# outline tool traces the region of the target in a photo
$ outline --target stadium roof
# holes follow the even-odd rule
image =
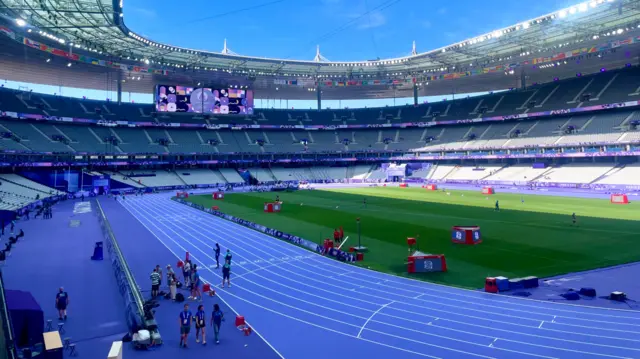
[[[516,87],[517,80],[508,77],[517,77],[524,69],[528,83],[549,81],[556,77],[562,78],[597,71],[601,66],[618,67],[634,61],[640,47],[640,0],[590,0],[535,18],[424,53],[416,53],[415,48],[408,57],[370,61],[346,62],[327,61],[319,51],[315,59],[301,60],[260,58],[235,54],[224,44],[222,51],[217,53],[159,43],[141,36],[125,25],[126,6],[117,0],[0,0],[0,12],[8,26],[25,38],[73,53],[128,65],[158,75],[178,74],[189,82],[180,84],[197,86],[199,82],[220,83],[233,81],[251,85],[273,99],[287,94],[287,98],[315,98],[314,90],[318,82],[322,86],[323,98],[410,97],[414,81],[422,88],[419,95],[470,92]],[[588,61],[574,61],[563,67],[555,59],[565,61],[607,52],[612,53],[621,46],[628,47],[622,55],[608,55],[609,62],[588,65]],[[163,81],[160,76],[148,76],[156,84]]]

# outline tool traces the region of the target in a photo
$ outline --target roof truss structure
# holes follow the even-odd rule
[[[502,29],[438,49],[422,53],[416,52],[415,43],[411,55],[402,58],[372,61],[350,62],[329,61],[318,52],[317,58],[306,61],[262,58],[238,55],[230,51],[210,52],[184,48],[155,42],[139,35],[126,27],[124,20],[126,11],[119,0],[0,0],[0,13],[9,21],[22,18],[33,33],[32,37],[37,41],[53,40],[59,42],[57,46],[77,52],[86,52],[96,57],[101,56],[140,65],[177,71],[185,70],[220,71],[244,76],[263,77],[273,76],[317,79],[365,77],[374,78],[406,78],[426,74],[461,71],[478,66],[505,64],[566,49],[598,44],[606,34],[616,34],[618,30],[638,31],[640,24],[640,0],[592,0]],[[225,41],[224,49],[229,50]]]

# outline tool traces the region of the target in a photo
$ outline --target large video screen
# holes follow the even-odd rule
[[[253,91],[246,89],[227,88],[223,89],[203,88],[195,88],[182,86],[162,85],[157,85],[155,94],[156,110],[159,112],[185,112],[202,113],[225,114],[253,114],[254,104]]]

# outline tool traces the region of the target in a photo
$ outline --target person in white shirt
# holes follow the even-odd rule
[[[190,261],[186,261],[184,265],[184,282],[185,286],[189,287],[190,283],[191,271],[191,266]]]

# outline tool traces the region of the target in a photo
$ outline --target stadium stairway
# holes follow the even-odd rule
[[[58,288],[62,286],[69,295],[68,319],[64,324],[65,333],[60,338],[71,338],[70,342],[76,344],[76,351],[79,358],[105,358],[113,341],[120,340],[127,331],[124,302],[120,294],[109,258],[99,261],[90,260],[96,242],[103,238],[99,223],[93,212],[93,202],[66,201],[53,206],[53,219],[34,219],[17,222],[15,229],[16,234],[22,228],[26,235],[12,247],[11,253],[2,269],[6,289],[13,290],[29,291],[43,310],[46,330],[48,320],[52,320],[52,329],[57,331],[58,321],[58,313],[54,306]],[[105,250],[105,257],[109,256]]]
[[[620,171],[624,169],[627,166],[624,164],[617,164],[615,167],[607,171],[597,178],[590,182],[590,184],[593,184]]]
[[[185,253],[174,254],[150,232],[158,228],[147,228],[133,216],[121,205],[113,199],[101,197],[99,201],[110,223],[121,250],[145,298],[149,298],[151,285],[149,276],[155,266],[160,265],[163,270],[163,283],[166,283],[166,265],[171,265],[182,282],[182,275],[176,267],[177,261],[176,255],[184,256]],[[220,305],[226,319],[222,324],[220,332],[220,345],[215,345],[212,329],[208,325],[206,334],[209,343],[205,346],[195,343],[195,329],[190,332],[188,353],[200,357],[209,357],[213,354],[217,357],[240,359],[275,359],[280,357],[257,335],[244,336],[235,326],[235,313],[221,301],[219,297],[204,297],[203,303],[209,321],[214,303]],[[152,356],[145,356],[146,352],[134,352],[142,357],[150,358],[178,358],[186,352],[179,348],[179,334],[178,319],[184,303],[190,304],[190,310],[195,313],[199,302],[187,301],[183,303],[175,303],[161,299],[157,308],[155,316],[160,331],[163,335],[163,346],[157,349],[158,353]],[[181,215],[177,213],[174,217],[176,221],[180,220]],[[190,295],[185,291],[180,291],[187,297]],[[223,254],[226,249],[222,248]],[[133,352],[128,345],[129,350]]]

